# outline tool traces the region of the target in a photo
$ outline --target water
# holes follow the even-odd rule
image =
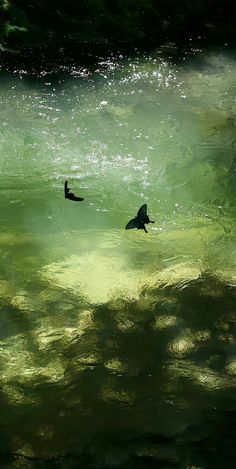
[[[196,469],[235,467],[236,380],[235,317],[236,280],[235,221],[235,195],[236,51],[226,48],[219,50],[193,50],[173,59],[162,48],[149,54],[101,56],[96,66],[55,66],[29,76],[26,70],[1,71],[0,101],[1,197],[0,335],[1,429],[1,463],[3,468],[142,468],[146,467]],[[147,203],[150,217],[156,224],[148,226],[148,232],[124,230],[125,225],[143,203]],[[85,198],[84,202],[77,203],[64,199],[63,189],[66,178],[73,192]]]

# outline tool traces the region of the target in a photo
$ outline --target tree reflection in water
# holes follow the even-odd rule
[[[236,289],[212,277],[206,275],[180,288],[166,287],[143,291],[139,299],[131,301],[124,298],[118,298],[105,304],[78,306],[78,299],[71,293],[66,292],[59,289],[43,285],[44,299],[41,303],[41,319],[37,318],[36,307],[24,295],[12,306],[6,296],[2,299],[5,320],[0,350],[1,360],[1,458],[4,468],[16,467],[39,468],[113,467],[132,468],[157,467],[166,468],[200,468],[223,467],[232,467],[235,460],[235,430],[236,416],[235,393],[236,380],[235,335],[235,305]],[[11,320],[13,316],[18,320],[18,332],[14,331]],[[69,327],[68,316],[77,320]]]

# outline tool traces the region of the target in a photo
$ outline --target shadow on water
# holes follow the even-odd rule
[[[236,417],[235,392],[236,381],[235,340],[235,304],[236,290],[211,276],[206,275],[179,288],[167,287],[143,291],[138,300],[131,301],[124,298],[117,298],[106,304],[94,305],[82,304],[76,296],[44,284],[38,279],[38,291],[44,292],[44,300],[27,310],[27,304],[19,301],[14,310],[5,298],[2,304],[5,316],[19,317],[18,331],[10,327],[1,343],[1,448],[1,462],[6,469],[14,467],[41,468],[103,468],[120,467],[124,469],[153,467],[168,468],[232,468],[236,457],[234,441]],[[67,327],[73,317],[73,327]],[[60,311],[62,299],[65,308]]]

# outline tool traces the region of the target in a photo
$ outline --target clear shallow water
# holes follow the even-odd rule
[[[4,467],[42,468],[47,467],[134,467],[193,468],[228,467],[235,462],[234,438],[236,369],[235,352],[235,178],[236,54],[226,49],[219,51],[194,51],[173,62],[161,50],[148,55],[102,57],[96,67],[59,67],[30,76],[23,70],[11,74],[2,70],[0,92],[1,205],[0,266],[1,330],[0,355],[2,408],[0,421],[3,435],[0,449]],[[150,216],[156,223],[148,227],[148,234],[138,231],[125,231],[124,227],[143,203],[147,203]],[[64,199],[63,188],[66,178],[74,193],[85,197],[80,205]]]

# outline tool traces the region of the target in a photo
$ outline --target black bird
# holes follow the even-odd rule
[[[85,198],[78,197],[73,194],[75,193],[70,192],[70,189],[67,184],[68,184],[68,181],[65,181],[64,190],[65,198],[67,198],[74,201],[83,201],[84,199]]]
[[[148,215],[147,214],[147,204],[145,204],[141,206],[141,207],[138,211],[137,216],[129,221],[126,226],[125,229],[132,229],[134,228],[139,229],[143,229],[146,233],[148,232],[145,226],[145,224],[151,223],[155,223],[154,221],[150,220]]]

